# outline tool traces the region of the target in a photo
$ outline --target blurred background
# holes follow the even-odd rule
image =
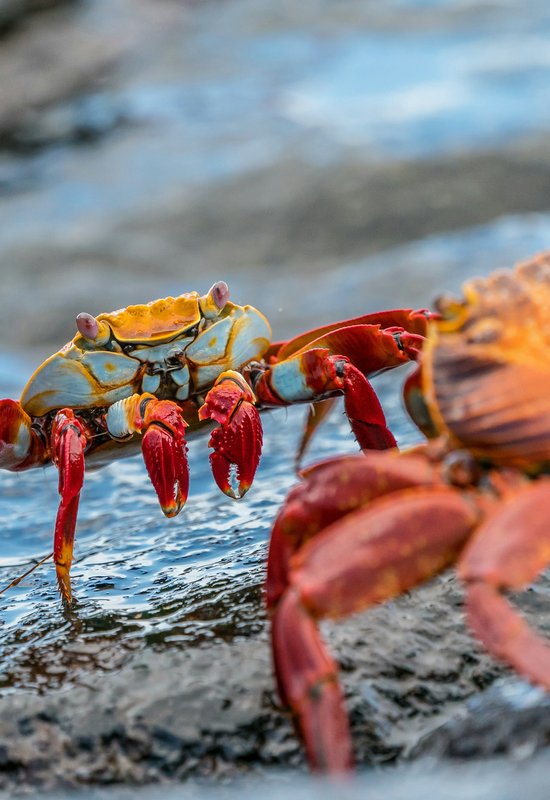
[[[255,304],[269,315],[277,339],[323,323],[390,306],[425,307],[444,289],[457,289],[468,275],[484,273],[550,247],[550,6],[546,0],[279,0],[0,0],[0,395],[16,397],[36,364],[74,335],[74,316],[84,310],[92,314],[194,289],[204,293],[217,278],[228,281],[234,301]],[[290,455],[301,420],[300,408],[266,417],[266,452],[254,491],[238,506],[220,498],[209,476],[205,441],[190,448],[194,482],[189,507],[176,521],[164,521],[138,458],[89,476],[81,512],[74,577],[79,606],[73,615],[61,612],[49,564],[2,599],[0,682],[14,721],[43,714],[43,697],[52,698],[46,749],[56,747],[74,724],[62,692],[76,684],[94,685],[94,694],[78,696],[90,752],[101,761],[109,724],[134,733],[137,720],[111,700],[102,702],[97,693],[112,678],[131,685],[137,657],[145,673],[161,661],[170,692],[187,692],[184,708],[195,702],[197,723],[181,735],[181,722],[158,718],[155,724],[175,737],[174,752],[148,732],[159,775],[217,774],[241,764],[303,763],[289,724],[272,691],[261,590],[267,535],[279,503],[294,479]],[[447,578],[403,606],[399,602],[330,633],[348,673],[348,693],[361,763],[394,762],[429,728],[436,728],[466,699],[503,673],[475,648],[461,625],[459,589]],[[4,584],[49,549],[57,501],[54,473],[0,476],[0,512],[3,523],[0,573]],[[10,757],[31,784],[57,785],[52,769],[28,767],[36,729],[22,737],[9,729]],[[392,425],[404,446],[419,438],[400,410],[398,379],[384,376],[377,385]],[[345,422],[338,414],[327,427],[311,457],[355,449]],[[222,697],[208,693],[241,647],[246,663]],[[84,783],[98,779],[79,749],[63,772]],[[131,737],[121,744],[133,779],[141,781]],[[545,587],[528,601],[544,628]],[[245,677],[249,687],[238,712],[227,711]],[[118,781],[126,772],[111,761],[100,768]],[[93,723],[86,707],[111,710]],[[195,684],[180,683],[192,662]],[[203,664],[203,648],[219,648]]]

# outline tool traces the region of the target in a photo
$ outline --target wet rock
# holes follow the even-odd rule
[[[249,641],[237,648],[221,645],[181,653],[144,653],[134,658],[116,675],[89,675],[84,686],[37,697],[25,692],[6,698],[0,765],[0,786],[5,787],[28,783],[45,788],[86,783],[136,783],[182,778],[188,775],[226,775],[260,768],[262,764],[289,762],[297,759],[298,748],[286,717],[274,712],[269,685],[269,662],[266,643]]]
[[[550,745],[550,697],[543,690],[513,679],[500,680],[481,694],[470,699],[452,719],[423,737],[411,750],[410,758],[433,757],[457,760],[484,759],[494,756],[507,756],[517,759],[524,759]]]
[[[177,781],[193,776],[227,777],[247,773],[259,774],[274,766],[305,769],[304,758],[287,713],[278,706],[274,688],[266,633],[180,649],[143,650],[128,656],[120,670],[87,672],[76,669],[72,689],[48,689],[41,695],[23,689],[3,697],[3,723],[0,733],[0,787],[37,786],[45,788],[103,783]],[[452,750],[440,744],[452,736],[436,732],[464,706],[464,702],[505,671],[475,646],[464,627],[460,609],[461,595],[455,581],[446,575],[406,597],[334,626],[322,626],[340,665],[358,761],[361,766],[394,763],[424,735],[440,743],[439,750],[426,744],[414,754],[447,756]],[[525,705],[515,699],[500,709],[512,742],[526,720]],[[528,699],[529,713],[542,719],[549,706],[540,692]],[[483,714],[482,699],[470,707],[472,731]],[[477,748],[477,756],[502,751]],[[485,739],[493,736],[485,724]],[[540,746],[548,740],[537,734]]]

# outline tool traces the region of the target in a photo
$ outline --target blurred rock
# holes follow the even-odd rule
[[[0,147],[16,146],[22,148],[31,144],[34,135],[34,144],[47,137],[48,127],[55,130],[54,116],[41,122],[40,115],[44,110],[83,90],[99,86],[107,71],[112,68],[128,45],[128,41],[118,36],[75,28],[65,16],[55,20],[49,16],[32,20],[26,28],[2,42],[0,50],[0,73],[3,77],[0,87]]]
[[[456,715],[443,725],[422,737],[409,754],[410,758],[429,757],[457,760],[486,759],[495,756],[506,756],[516,759],[524,759],[550,745],[550,697],[543,690],[513,679],[498,681],[484,692],[470,699]]]
[[[24,19],[30,15],[40,11],[46,11],[62,5],[76,4],[81,0],[0,0],[0,35],[12,30],[16,26]]]

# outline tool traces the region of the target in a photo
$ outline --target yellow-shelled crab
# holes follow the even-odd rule
[[[98,315],[78,314],[76,337],[41,365],[27,383],[20,400],[0,400],[0,468],[18,471],[53,463],[58,468],[61,499],[54,534],[54,557],[59,587],[64,600],[71,601],[70,571],[79,498],[86,464],[98,464],[132,453],[140,439],[144,460],[164,513],[171,517],[179,512],[189,492],[186,433],[217,422],[210,439],[212,472],[218,485],[229,496],[240,497],[250,488],[260,457],[262,442],[260,409],[297,403],[324,403],[325,410],[335,395],[343,394],[352,429],[363,448],[387,448],[395,445],[379,403],[365,376],[415,359],[426,331],[428,312],[400,310],[372,314],[315,329],[287,341],[272,344],[269,322],[256,308],[231,303],[227,284],[220,280],[203,297],[193,292]],[[304,445],[324,415],[310,416],[303,440]]]

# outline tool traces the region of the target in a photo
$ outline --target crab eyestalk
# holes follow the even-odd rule
[[[217,281],[210,289],[208,293],[199,299],[200,306],[203,316],[207,319],[214,319],[220,315],[229,300],[230,292],[227,283],[223,281]]]
[[[86,312],[80,312],[76,318],[76,323],[77,329],[84,339],[98,345],[106,344],[110,337],[110,330],[108,325],[103,321],[99,321],[92,315]]]

